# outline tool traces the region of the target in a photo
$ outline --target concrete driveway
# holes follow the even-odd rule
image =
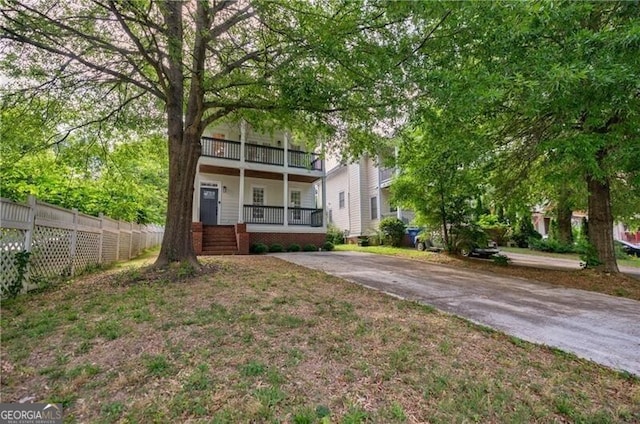
[[[278,258],[310,268],[319,270],[368,287],[433,306],[441,310],[493,328],[528,341],[555,347],[612,368],[640,375],[640,302],[586,291],[558,287],[547,284],[489,273],[359,252],[305,252],[272,254]]]

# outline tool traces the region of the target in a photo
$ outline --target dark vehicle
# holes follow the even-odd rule
[[[616,240],[615,242],[619,245],[624,252],[629,255],[632,256],[640,257],[640,246],[632,244],[632,243],[620,240]]]
[[[476,244],[470,247],[464,247],[459,250],[465,256],[484,258],[488,259],[500,253],[499,249],[492,243],[487,244],[489,245],[483,246]],[[422,232],[415,237],[415,245],[418,251],[424,251],[439,252],[445,249],[444,247],[436,243],[429,237]]]
[[[491,246],[482,247],[476,246],[469,249],[462,248],[461,253],[465,256],[476,257],[488,259],[500,253],[500,251],[497,247]]]

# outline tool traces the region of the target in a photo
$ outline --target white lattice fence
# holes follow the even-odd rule
[[[87,268],[88,266],[98,264],[100,263],[100,233],[79,231],[77,235],[77,240],[76,251],[74,259],[74,271],[79,272]]]
[[[128,231],[123,231],[120,233],[119,244],[119,259],[130,259],[131,237],[131,233]]]
[[[73,275],[92,265],[109,263],[137,256],[143,249],[153,247],[161,243],[164,231],[162,227],[151,225],[147,226],[116,221],[106,217],[93,217],[40,202],[31,196],[28,204],[21,204],[0,198],[0,286],[3,288],[18,278],[18,270],[16,264],[16,253],[26,251],[31,253],[27,274],[31,279]],[[32,288],[27,285],[26,289]]]
[[[104,230],[102,237],[102,263],[108,264],[114,262],[118,260],[118,231]]]
[[[59,275],[71,275],[71,263],[70,259],[71,243],[71,236],[72,230],[68,229],[36,225],[33,234],[33,240],[31,248],[31,274],[46,277],[51,277]]]
[[[15,280],[18,276],[18,271],[15,262],[15,253],[26,250],[25,245],[26,230],[9,228],[10,229],[0,228],[0,283],[1,287],[6,287],[10,282]]]

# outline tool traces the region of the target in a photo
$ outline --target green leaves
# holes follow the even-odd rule
[[[167,153],[162,139],[150,136],[143,140],[124,140],[125,135],[114,145],[100,145],[95,138],[83,139],[76,134],[59,143],[49,145],[49,140],[59,140],[50,126],[32,115],[16,113],[23,109],[17,107],[3,108],[2,149],[0,191],[4,197],[23,202],[28,194],[34,195],[43,201],[68,208],[76,208],[82,212],[93,215],[101,213],[116,219],[142,223],[163,223],[166,211],[167,169]]]

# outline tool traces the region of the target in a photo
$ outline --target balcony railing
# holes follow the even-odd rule
[[[235,160],[240,160],[241,143],[239,142],[215,138],[204,137],[201,139],[202,151],[202,155],[207,156]]]
[[[284,207],[278,206],[244,205],[243,219],[245,223],[256,224],[284,225]],[[291,207],[287,209],[288,225],[296,225],[316,227],[321,227],[323,224],[323,209],[307,208]]]
[[[381,183],[390,181],[393,177],[395,173],[395,168],[381,168],[379,171],[379,180]]]
[[[288,153],[288,163],[291,167],[308,169],[322,171],[322,161],[319,155],[315,153],[299,151],[290,150]]]
[[[234,160],[240,160],[242,146],[240,142],[221,139],[217,138],[203,137],[201,141],[203,156]],[[280,166],[284,166],[284,149],[275,147],[245,143],[245,160],[249,162],[266,164]],[[287,155],[288,163],[290,167],[307,169],[319,171],[323,170],[322,160],[319,154],[301,151],[289,150]]]
[[[263,146],[254,144],[245,144],[245,160],[248,162],[260,163],[273,165],[284,166],[284,149],[267,146]]]

